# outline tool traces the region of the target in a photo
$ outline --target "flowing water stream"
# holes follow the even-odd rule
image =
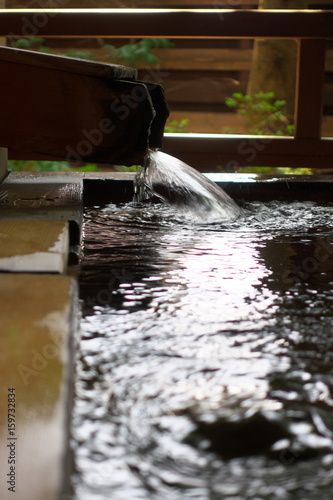
[[[219,222],[233,220],[240,216],[242,212],[236,203],[217,185],[197,171],[183,162],[176,158],[159,151],[150,150],[146,159],[146,163],[136,177],[135,184],[136,198],[139,202],[150,198],[153,194],[163,202],[169,204],[176,208],[178,213],[182,213],[195,220],[208,222],[219,221]]]
[[[227,213],[213,214],[210,201],[204,210],[195,204],[186,211],[179,205],[132,203],[87,208],[85,219],[81,288],[83,307],[81,350],[76,383],[77,399],[73,416],[73,446],[76,471],[72,478],[76,500],[252,500],[271,499],[328,500],[332,498],[333,474],[333,310],[332,205],[310,202],[252,202],[240,209],[227,198]]]

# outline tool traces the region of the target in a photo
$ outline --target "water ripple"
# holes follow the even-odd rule
[[[244,205],[244,217],[229,223],[199,224],[166,206],[116,205],[87,211],[85,226],[85,243],[81,282],[83,308],[81,352],[76,384],[77,398],[73,418],[73,443],[77,473],[72,477],[77,500],[121,499],[184,500],[317,499],[330,500],[333,481],[333,420],[333,376],[332,297],[333,269],[331,235],[333,222],[331,206],[312,203],[258,203]]]

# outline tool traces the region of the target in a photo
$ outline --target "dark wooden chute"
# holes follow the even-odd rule
[[[8,148],[12,158],[36,157],[53,158],[75,162],[121,163],[127,165],[142,163],[148,146],[161,147],[164,125],[168,111],[161,88],[157,96],[156,84],[151,98],[147,84],[136,81],[136,70],[125,66],[106,64],[4,47],[0,47],[0,146]],[[152,129],[153,144],[149,143],[150,129]],[[154,107],[153,98],[159,110],[158,117]]]

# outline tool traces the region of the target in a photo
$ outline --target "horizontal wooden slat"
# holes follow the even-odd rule
[[[15,35],[62,36],[111,37],[123,38],[134,37],[198,38],[333,38],[333,11],[326,10],[304,10],[300,11],[290,10],[264,10],[182,9],[56,9],[16,10],[4,9],[0,14],[0,36]]]
[[[223,105],[226,98],[231,96],[235,92],[241,92],[246,90],[239,86],[239,82],[228,79],[211,79],[203,77],[193,81],[166,79],[163,84],[168,102],[176,103],[218,104]],[[324,87],[324,101],[326,106],[333,106],[333,84],[326,84]]]
[[[173,7],[177,8],[204,7],[236,8],[255,8],[258,4],[258,0],[221,0],[218,2],[212,0],[129,0],[70,0],[65,4],[60,6],[65,9],[72,8],[168,8]],[[19,8],[25,5],[30,8],[38,8],[41,4],[40,0],[7,0],[6,3],[7,8]],[[332,0],[311,0],[308,7],[313,7],[325,5],[332,5]],[[49,6],[52,7],[52,0],[50,0]],[[47,1],[44,6],[47,7]]]
[[[163,151],[180,159],[204,172],[220,171],[219,166],[230,166],[234,167],[247,166],[295,167],[321,169],[332,169],[333,159],[333,139],[309,140],[298,140],[291,138],[283,137],[209,134],[165,134],[163,145]]]
[[[225,71],[231,71],[250,70],[252,63],[252,50],[250,49],[178,49],[156,49],[153,51],[159,60],[156,66],[162,70],[186,70]],[[326,71],[333,72],[333,50],[327,50],[326,61]],[[147,67],[147,63],[139,62],[136,68],[141,69]]]
[[[158,63],[149,64],[144,61],[137,61],[135,65],[138,70],[146,69],[150,67],[170,71],[180,70],[185,71],[193,70],[206,71],[250,71],[252,63],[252,49],[242,49],[198,48],[168,48],[163,49],[152,49],[158,59]],[[66,54],[70,47],[74,50],[85,50],[93,55],[97,61],[102,61],[100,71],[105,71],[105,63],[110,62],[110,52],[105,49],[88,48],[80,49],[72,45],[69,38],[67,48],[58,48],[52,49],[61,54]],[[326,55],[326,72],[333,72],[333,49],[328,49]],[[92,63],[92,72],[97,63]]]
[[[213,70],[226,71],[250,70],[251,66],[252,50],[248,49],[162,49],[158,49],[153,51],[159,60],[158,65],[159,69],[182,69],[180,70],[193,69],[211,71]],[[137,67],[143,67],[142,63]]]
[[[246,134],[248,131],[243,118],[235,113],[198,112],[192,111],[187,112],[181,111],[171,111],[169,121],[170,123],[175,120],[179,122],[184,119],[188,119],[188,123],[186,127],[186,132],[203,133],[231,133]],[[333,137],[333,116],[323,116],[323,137]]]
[[[193,80],[175,80],[171,78],[164,79],[163,85],[168,102],[177,103],[202,103],[200,104],[211,103],[224,104],[226,98],[232,95],[232,93],[239,91],[239,82],[226,78],[213,79],[203,77]]]
[[[215,165],[250,166],[267,166],[331,168],[333,159],[333,139],[311,140],[296,139],[283,137],[261,136],[245,136],[190,134],[166,134],[164,141],[164,148],[165,152],[175,156],[194,166],[199,166],[207,171],[213,171]]]

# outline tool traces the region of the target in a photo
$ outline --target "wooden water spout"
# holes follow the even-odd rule
[[[9,157],[19,159],[54,159],[71,161],[77,164],[83,162],[111,163],[129,165],[136,163],[142,164],[147,146],[161,147],[164,127],[169,111],[165,102],[162,88],[158,85],[145,84],[136,80],[137,73],[135,69],[123,66],[100,63],[4,47],[0,47],[0,106],[1,110],[0,127],[0,146],[9,148]]]

